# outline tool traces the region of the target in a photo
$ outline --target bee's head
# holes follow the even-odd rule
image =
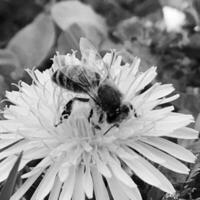
[[[133,108],[133,106],[129,103],[123,103],[120,108],[120,113],[129,114],[130,110],[134,109]]]
[[[107,115],[107,122],[110,123],[115,123],[120,122],[128,117],[131,110],[133,109],[131,104],[129,103],[122,103],[120,107],[116,109],[112,112],[108,112]]]

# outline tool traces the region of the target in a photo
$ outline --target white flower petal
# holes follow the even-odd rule
[[[152,181],[155,185],[159,185],[160,183],[159,177],[158,177],[151,171],[147,168],[146,163],[144,163],[144,165],[141,163],[137,163],[141,161],[141,157],[138,156],[138,157],[133,160],[123,159],[124,162],[128,165],[130,169],[132,169],[135,173],[136,174],[143,180],[148,183],[151,184]],[[136,153],[132,152],[133,155]],[[149,164],[150,166],[149,162],[147,165]],[[131,151],[130,149],[129,151]]]
[[[102,161],[101,160],[100,158],[96,158],[96,166],[99,172],[106,177],[111,177],[112,175],[109,169],[106,164]]]
[[[56,176],[54,183],[54,184],[51,191],[50,190],[50,195],[48,199],[49,200],[57,200],[59,197],[62,186],[62,182],[60,181],[58,176]]]
[[[62,165],[59,170],[59,173],[58,173],[60,181],[63,182],[68,178],[69,174],[70,166],[68,165],[69,166],[65,165]]]
[[[75,177],[76,182],[75,183],[74,190],[72,198],[74,200],[85,200],[85,195],[83,187],[84,184],[83,179],[83,168],[81,165],[77,170],[76,175],[76,179]],[[53,198],[52,200],[54,200]]]
[[[129,200],[129,198],[123,190],[119,185],[117,179],[113,178],[113,175],[112,177],[107,179],[108,185],[110,190],[113,197],[113,199],[118,200]]]
[[[96,169],[96,168],[93,167],[91,170],[93,181],[94,187],[95,199],[98,200],[110,200],[107,189],[105,185],[102,177]]]
[[[40,171],[44,171],[52,162],[52,161],[51,157],[47,157],[49,156],[46,157],[43,159],[33,168],[32,169],[31,171],[26,173],[21,176],[22,178],[26,178],[32,176],[36,174]]]
[[[30,178],[27,179],[20,188],[18,188],[16,192],[11,196],[10,200],[17,200],[21,199],[21,198],[28,190],[37,179],[41,174],[43,172],[41,171],[39,172]]]
[[[191,115],[187,115],[178,113],[169,113],[171,114],[161,120],[157,121],[156,124],[156,129],[161,131],[164,130],[162,131],[167,130],[169,130],[169,132],[173,130],[175,130],[183,127],[186,126],[194,121],[192,116]]]
[[[181,96],[178,94],[168,97],[166,97],[162,98],[162,102],[161,100],[160,105],[163,104],[174,101],[175,100]]]
[[[93,183],[91,175],[89,166],[86,165],[86,170],[83,176],[83,179],[82,182],[83,180],[82,184],[86,195],[90,200],[93,196]]]
[[[131,72],[131,76],[133,76],[134,77],[137,73],[139,68],[140,62],[141,64],[141,59],[136,57],[134,57],[133,62],[131,64],[130,68],[132,68]]]
[[[40,147],[42,148],[35,147],[24,152],[23,155],[23,159],[27,159],[31,158],[32,160],[36,159],[40,159],[43,158],[48,155],[49,151],[49,150],[45,145],[44,147]]]
[[[146,144],[139,141],[135,142],[130,142],[127,144],[131,146],[130,147],[134,149],[150,160],[159,164],[171,170],[179,173],[188,174],[189,170],[187,167],[176,159],[169,155],[157,149],[152,147],[152,146]]]
[[[147,161],[141,157],[138,158],[130,161],[131,160],[123,160],[137,175],[139,177],[144,181],[154,186],[159,188],[164,191],[171,194],[175,193],[175,190],[172,185],[167,178]]]
[[[134,155],[129,152],[126,151],[125,148],[119,148],[116,150],[116,154],[122,159],[133,160],[139,156],[135,154]]]
[[[148,100],[151,101],[164,97],[170,94],[175,90],[173,86],[171,85],[173,84],[166,84],[162,85],[158,84],[160,85],[155,85],[156,87],[155,86],[153,93],[151,90],[151,95],[150,95]]]
[[[16,133],[17,134],[13,133],[4,133],[0,134],[0,139],[5,140],[5,141],[8,140],[13,140],[17,141],[18,140],[23,139],[23,137]]]
[[[59,200],[70,200],[73,194],[73,192],[75,184],[75,171],[74,167],[71,167],[68,179],[67,178],[63,185]]]
[[[125,194],[123,195],[126,196],[130,199],[133,200],[142,200],[141,194],[140,193],[137,187],[131,188],[122,183],[123,182],[118,181],[116,177],[114,176],[112,176],[112,178],[106,180],[109,181],[110,179],[110,182],[113,186],[115,185],[117,189],[117,187],[119,187],[121,192]],[[117,184],[115,184],[113,185],[113,182]]]
[[[187,127],[183,127],[179,129],[178,129],[167,135],[169,137],[175,138],[186,139],[197,139],[199,135],[199,132],[191,128]]]
[[[172,112],[174,109],[174,107],[173,106],[169,106],[167,107],[158,109],[150,110],[148,113],[148,111],[144,113],[144,121],[145,119],[148,120],[153,120],[151,121],[155,120],[156,121],[162,119]]]
[[[15,121],[9,120],[0,120],[0,132],[16,132],[17,130],[24,129],[24,125],[21,123]]]
[[[25,173],[20,177],[23,179],[29,178],[35,176],[37,174],[39,173],[37,172],[44,171],[45,171],[45,168],[35,168],[35,167],[29,172]]]
[[[58,172],[60,166],[62,162],[61,158],[60,160],[58,160],[53,164],[51,166],[47,171],[45,174],[45,175],[35,192],[36,194],[36,199],[39,200],[43,200],[50,192],[54,184],[55,179]]]
[[[116,177],[117,178],[125,184],[130,187],[136,187],[135,183],[133,181],[128,175],[115,160],[110,156],[109,158],[108,156],[108,159],[109,165],[113,173]]]
[[[131,88],[130,86],[129,95],[126,99],[129,99],[130,101],[134,98],[136,93],[141,90],[153,80],[157,74],[156,72],[156,68],[155,67],[151,67],[150,69],[145,72],[138,75],[132,84]],[[121,86],[121,88],[123,92],[123,88]]]
[[[132,188],[128,187],[120,182],[118,182],[119,185],[123,190],[128,197],[129,199],[134,200],[142,200],[141,194],[140,193],[138,189],[139,188]]]
[[[162,138],[156,138],[150,137],[152,138],[145,137],[147,138],[142,138],[140,139],[141,141],[153,146],[164,151],[173,156],[178,158],[179,159],[184,161],[193,163],[195,161],[196,157],[192,153],[181,146],[179,145]]]

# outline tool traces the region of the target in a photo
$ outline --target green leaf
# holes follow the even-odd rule
[[[68,29],[61,33],[58,39],[57,44],[57,50],[62,54],[71,53],[71,50],[78,50],[79,48],[79,41],[80,37],[85,37],[85,35],[82,29],[76,24],[71,25]],[[79,52],[77,55],[80,58]]]
[[[0,195],[0,199],[5,200],[9,200],[11,196],[13,193],[16,183],[18,172],[19,165],[22,157],[23,152],[21,152],[18,157],[12,169],[11,170],[11,171],[2,189]]]
[[[11,50],[12,52],[16,54],[19,59],[20,63],[22,69],[27,68],[33,68],[34,66],[38,66],[45,58],[48,54],[50,50],[54,43],[55,37],[55,30],[53,22],[50,16],[46,14],[42,13],[37,16],[33,22],[22,29],[12,38],[7,47],[7,49]],[[17,70],[16,68],[16,74],[17,72],[18,68]],[[21,74],[17,75],[20,76]]]
[[[71,53],[72,48],[74,50],[78,50],[79,48],[79,41],[81,37],[84,37],[89,38],[92,43],[98,48],[103,39],[103,37],[97,29],[93,26],[87,26],[81,25],[74,23],[75,24],[71,25],[68,29],[61,33],[58,39],[57,44],[57,48],[59,52],[63,54],[70,53]],[[80,54],[81,53],[77,52],[77,55],[80,59]]]
[[[105,34],[107,33],[107,28],[105,24],[104,18],[101,17],[101,16],[94,12],[94,10],[89,6],[82,3],[78,1],[64,1],[58,3],[53,6],[51,11],[52,15],[53,18],[59,27],[64,31],[68,28],[73,24],[75,23],[83,25],[91,25],[95,26],[98,30]]]
[[[199,195],[199,186],[200,170],[200,155],[198,155],[195,163],[192,167],[190,172],[189,176],[188,176],[184,186],[184,188],[185,188],[189,189],[187,190],[190,191],[191,195],[193,193],[198,193]]]
[[[7,76],[8,76],[12,73],[11,72],[15,70],[15,69],[20,67],[20,64],[18,58],[11,50],[7,49],[0,49],[0,74]]]
[[[190,1],[186,0],[175,0],[177,1],[171,0],[159,0],[162,6],[168,6],[176,8],[180,10],[182,10],[186,8],[190,3]]]
[[[196,119],[195,126],[195,130],[200,131],[200,113],[199,113]]]

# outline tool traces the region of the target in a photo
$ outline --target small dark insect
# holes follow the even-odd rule
[[[99,111],[99,116],[98,123],[102,123],[105,119],[109,124],[114,124],[118,125],[121,121],[125,119],[129,116],[130,112],[133,108],[131,104],[123,101],[123,96],[110,77],[109,72],[108,66],[103,62],[102,57],[98,53],[94,46],[85,38],[81,38],[80,43],[80,48],[83,58],[83,65],[71,65],[63,66],[52,74],[52,80],[58,85],[64,88],[77,93],[83,93],[88,94],[89,98],[82,98],[76,97],[70,100],[66,105],[63,110],[61,118],[67,118],[71,113],[74,101],[88,102],[91,100],[93,101],[95,106],[91,110],[88,118],[89,122],[95,111]],[[96,62],[99,62],[98,66],[97,66]],[[99,67],[100,65],[102,68],[101,70]]]

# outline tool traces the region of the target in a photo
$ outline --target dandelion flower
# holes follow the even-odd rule
[[[176,99],[178,95],[169,95],[175,90],[171,84],[153,83],[149,89],[143,89],[156,78],[156,68],[152,67],[145,72],[139,72],[139,59],[135,58],[133,63],[122,65],[120,55],[113,58],[111,53],[107,53],[103,58],[105,64],[110,65],[110,74],[117,87],[124,95],[124,101],[130,102],[134,108],[129,117],[121,122],[119,126],[108,129],[111,125],[106,122],[102,124],[100,129],[94,129],[88,118],[91,107],[90,103],[76,103],[69,118],[64,120],[57,127],[64,105],[75,96],[87,96],[87,94],[77,94],[62,88],[53,83],[51,79],[53,72],[62,65],[80,65],[84,61],[77,59],[75,53],[64,55],[55,55],[52,68],[42,72],[37,70],[28,71],[34,82],[30,85],[20,82],[18,91],[6,92],[6,97],[12,104],[3,111],[5,119],[0,121],[0,149],[8,147],[0,153],[0,182],[5,180],[17,158],[17,154],[24,151],[19,171],[32,160],[39,159],[39,163],[22,176],[24,182],[11,198],[11,200],[19,200],[39,177],[43,178],[30,200],[43,200],[48,194],[50,200],[84,200],[86,195],[88,199],[95,196],[96,200],[109,200],[111,194],[114,200],[140,200],[141,196],[136,184],[127,169],[147,183],[171,194],[175,192],[174,188],[169,181],[152,163],[156,163],[178,173],[188,174],[189,169],[180,161],[189,162],[194,162],[195,156],[189,151],[165,138],[165,137],[191,139],[197,138],[197,132],[185,126],[193,122],[193,116],[173,112],[173,106],[163,107],[161,106]],[[99,62],[94,56],[90,61],[98,66]]]

